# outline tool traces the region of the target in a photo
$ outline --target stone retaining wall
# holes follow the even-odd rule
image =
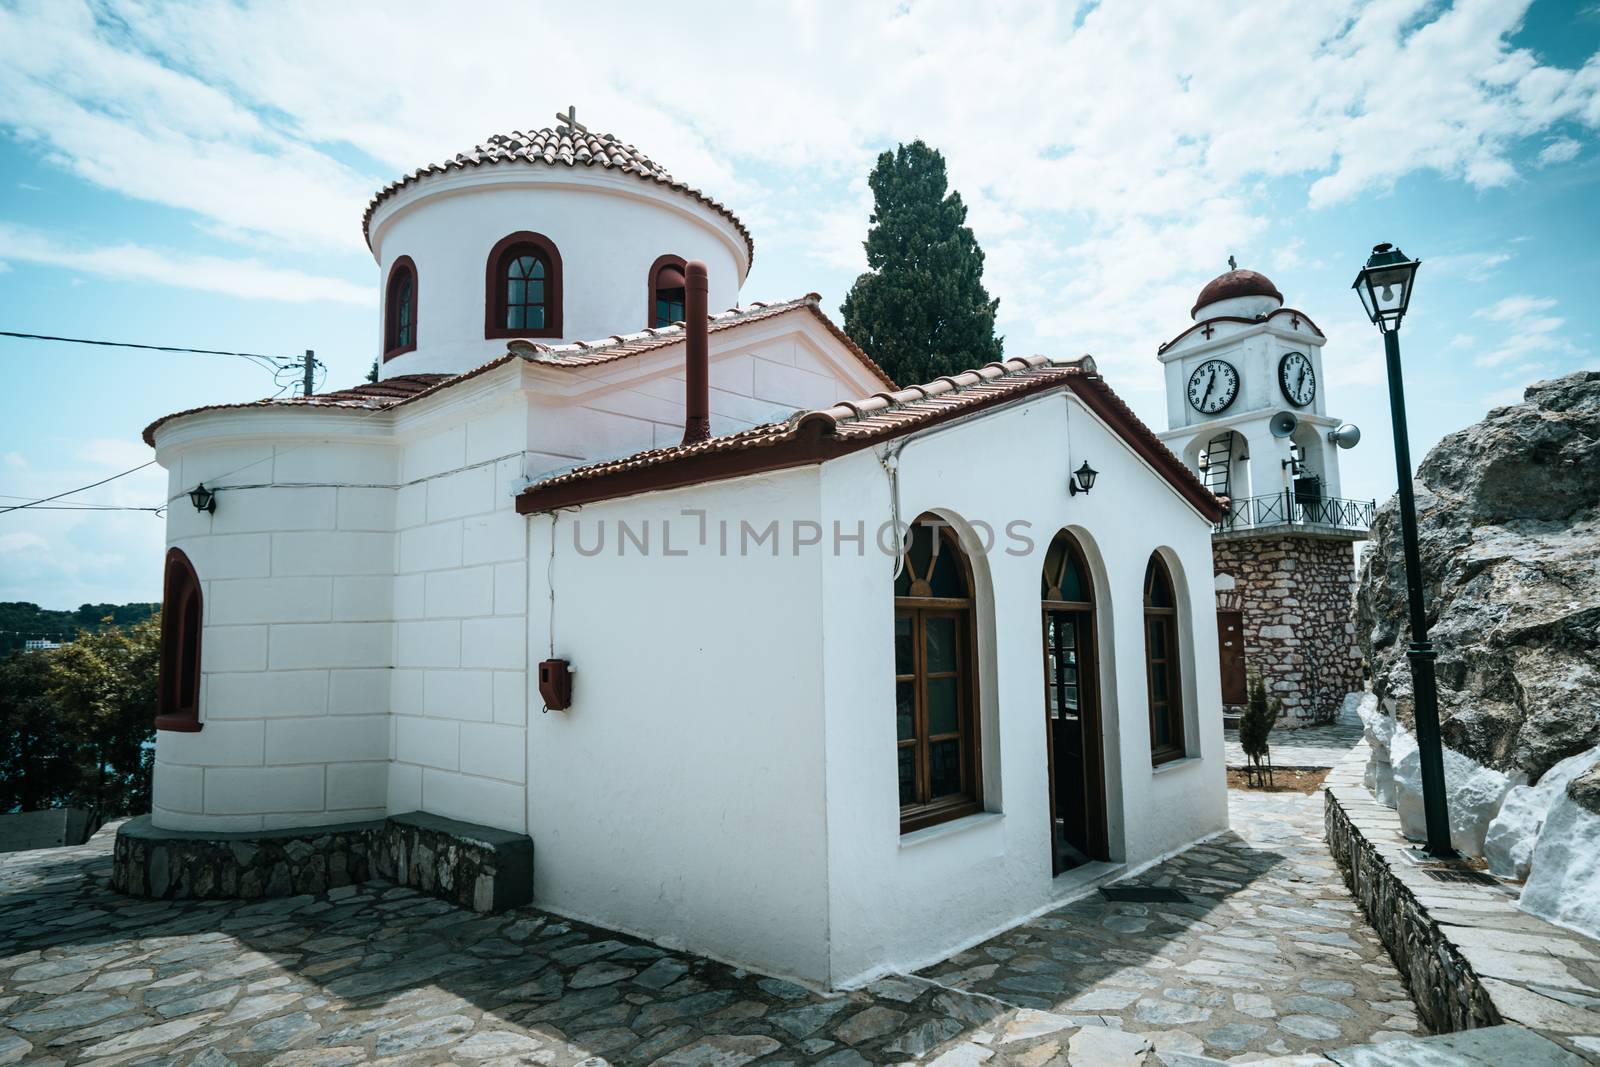
[[[1219,606],[1234,606],[1241,611],[1246,669],[1263,677],[1269,694],[1282,700],[1284,725],[1332,717],[1346,693],[1364,688],[1362,657],[1353,621],[1354,547],[1349,539],[1305,537],[1239,537],[1218,538],[1213,545],[1215,573],[1233,578],[1233,593],[1219,593]]]
[[[209,833],[164,830],[154,827],[148,815],[129,820],[118,828],[113,857],[112,888],[136,896],[159,899],[264,898],[316,893],[381,877],[480,912],[496,912],[531,902],[533,847],[529,837],[418,812],[377,820],[301,829],[248,833]]]
[[[1325,793],[1325,827],[1328,847],[1346,882],[1407,982],[1420,1019],[1434,1032],[1447,1032],[1493,1025],[1503,1021],[1469,964],[1459,955],[1419,901],[1348,815],[1346,808],[1363,802],[1329,788]],[[1363,814],[1384,821],[1391,816],[1398,830],[1398,816],[1369,797],[1373,809]],[[1357,777],[1354,788],[1363,789]],[[1330,786],[1338,772],[1330,775]]]
[[[1418,863],[1406,856],[1412,845],[1401,834],[1398,813],[1374,799],[1362,783],[1369,747],[1363,741],[1331,772],[1325,784],[1325,822],[1328,848],[1351,890],[1409,986],[1420,1019],[1435,1032],[1449,1032],[1507,1023],[1527,1027],[1587,1062],[1600,1062],[1600,943],[1520,910],[1515,884],[1436,880],[1428,870],[1461,871],[1460,864]]]

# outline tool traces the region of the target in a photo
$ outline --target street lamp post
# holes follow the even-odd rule
[[[1415,721],[1422,781],[1428,853],[1439,858],[1456,856],[1450,837],[1434,663],[1436,654],[1428,637],[1419,549],[1398,334],[1401,321],[1407,309],[1419,261],[1408,260],[1400,250],[1386,243],[1377,245],[1353,284],[1371,321],[1380,329],[1384,338],[1398,484],[1397,489],[1408,592],[1411,639],[1407,653],[1413,681]]]

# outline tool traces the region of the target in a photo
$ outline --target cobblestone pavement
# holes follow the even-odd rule
[[[1275,767],[1292,768],[1332,768],[1363,738],[1363,725],[1353,714],[1326,725],[1290,729],[1281,727],[1274,729],[1269,736],[1270,759]],[[1246,767],[1247,759],[1239,742],[1237,729],[1226,729],[1225,734],[1227,767],[1234,768]]]
[[[1144,873],[1139,883],[1179,887],[1192,897],[1188,904],[1113,904],[1095,896],[1043,916],[916,976],[892,976],[851,994],[825,995],[527,909],[481,917],[402,888],[379,884],[261,902],[148,902],[109,891],[109,834],[84,847],[0,856],[0,1033],[0,1062],[331,1067],[364,1062],[725,1067],[754,1063],[890,1063],[1077,1065],[1179,1062],[1174,1053],[1301,1052],[1416,1031],[1417,1022],[1395,972],[1358,915],[1321,845],[1319,796],[1235,794],[1234,831]]]

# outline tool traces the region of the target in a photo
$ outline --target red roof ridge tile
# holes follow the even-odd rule
[[[372,197],[362,219],[363,235],[371,248],[371,220],[379,204],[426,177],[485,166],[508,165],[538,165],[577,168],[599,167],[637,176],[641,180],[661,185],[702,203],[729,221],[746,244],[748,263],[753,263],[754,239],[742,222],[721,202],[675,178],[631,144],[625,144],[612,135],[564,125],[529,132],[519,131],[489,136],[486,141],[443,162],[425,165],[384,186]]]

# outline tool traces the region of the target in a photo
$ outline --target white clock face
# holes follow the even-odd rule
[[[1298,352],[1290,352],[1283,356],[1279,365],[1279,381],[1283,394],[1290,403],[1298,407],[1304,407],[1310,404],[1315,397],[1316,383],[1314,370],[1308,357]]]
[[[1187,388],[1188,399],[1194,409],[1204,414],[1216,414],[1226,409],[1236,398],[1239,386],[1239,377],[1235,368],[1223,360],[1213,359],[1200,364],[1191,375]]]

